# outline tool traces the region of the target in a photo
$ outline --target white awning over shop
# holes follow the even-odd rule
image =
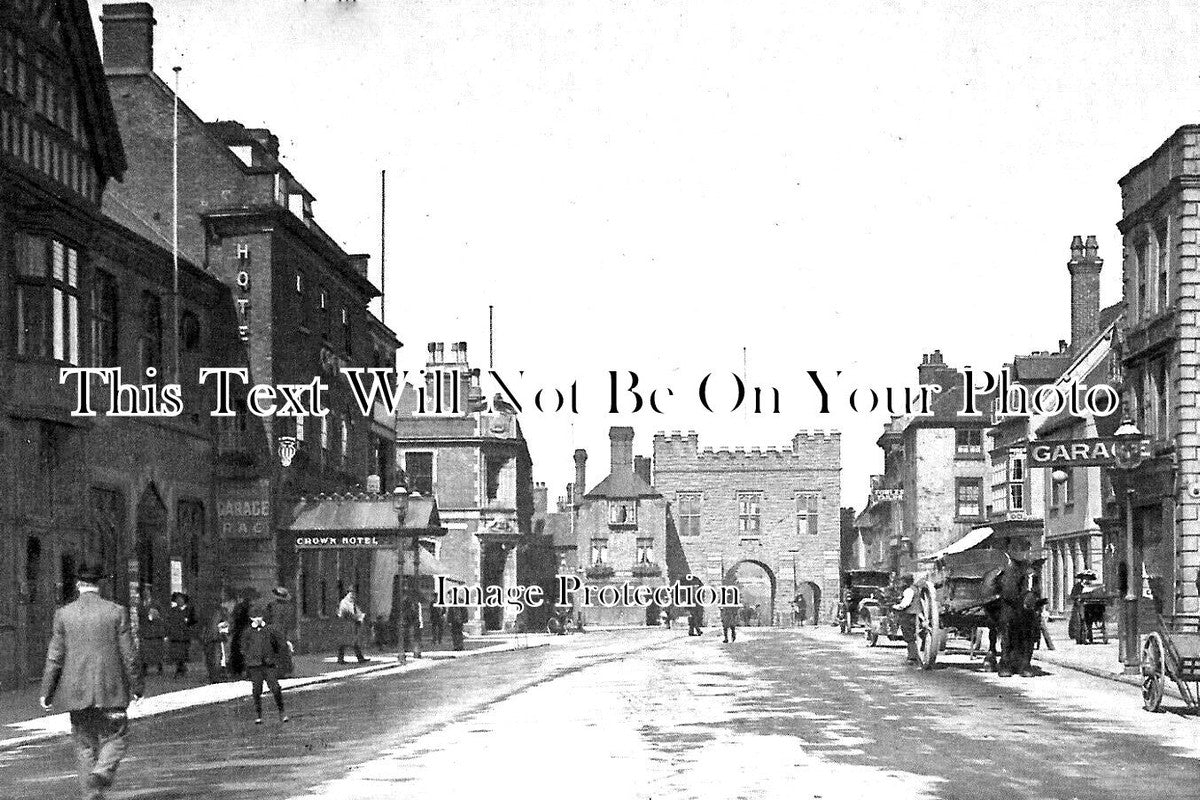
[[[987,540],[994,532],[993,528],[986,526],[974,529],[952,544],[922,559],[928,561],[934,561],[946,555],[963,552],[979,545]]]

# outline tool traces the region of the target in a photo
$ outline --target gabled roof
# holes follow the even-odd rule
[[[125,152],[121,141],[119,128],[108,89],[101,58],[87,0],[64,0],[56,5],[62,9],[64,20],[65,46],[74,67],[85,114],[91,125],[96,158],[101,174],[120,179],[127,168]]]
[[[1100,311],[1097,333],[1074,353],[1072,361],[1057,377],[1056,381],[1076,380],[1085,385],[1090,386],[1105,382],[1108,378],[1108,366],[1114,329],[1125,307],[1123,300]],[[1066,409],[1053,416],[1031,420],[1037,435],[1044,435],[1081,422],[1079,418],[1070,415]],[[1099,435],[1108,435],[1117,427],[1119,415],[1113,414],[1096,420]]]
[[[635,473],[623,472],[612,473],[586,494],[584,498],[608,498],[617,499],[658,498],[663,496]]]

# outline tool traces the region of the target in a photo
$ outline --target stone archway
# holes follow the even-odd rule
[[[777,602],[777,580],[774,571],[764,562],[752,559],[742,559],[726,570],[723,582],[727,585],[738,585],[741,590],[743,606],[758,607],[757,620],[759,625],[774,625]],[[741,569],[747,565],[756,568],[751,570]],[[765,576],[765,587],[760,581]]]

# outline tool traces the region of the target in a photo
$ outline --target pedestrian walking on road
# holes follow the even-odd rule
[[[170,609],[166,613],[165,629],[168,646],[169,661],[175,666],[174,677],[186,675],[190,651],[190,643],[192,636],[192,631],[196,624],[196,616],[187,594],[180,592],[172,593]]]
[[[703,619],[703,607],[697,603],[691,609],[689,616],[689,636],[698,636],[702,635]]]
[[[40,704],[45,711],[56,707],[69,712],[82,796],[86,800],[101,800],[104,789],[111,785],[116,771],[127,749],[128,706],[142,697],[143,676],[139,665],[126,609],[100,597],[98,584],[104,575],[97,565],[81,565],[77,573],[78,599],[56,611],[41,685]]]
[[[736,633],[739,615],[739,608],[735,605],[722,606],[720,612],[725,644],[736,640]]]
[[[907,645],[907,663],[919,663],[919,653],[916,640],[916,611],[915,592],[912,575],[903,575],[900,582],[902,589],[900,600],[891,607],[899,613],[901,633]]]
[[[255,714],[255,724],[262,724],[262,690],[264,682],[273,696],[281,723],[287,722],[281,688],[279,683],[278,666],[280,655],[286,648],[286,644],[275,628],[266,623],[267,605],[256,605],[250,612],[250,625],[243,633],[240,639],[245,674],[251,685]]]
[[[280,678],[290,677],[294,672],[293,659],[294,645],[291,638],[295,629],[296,615],[290,592],[287,588],[280,586],[272,590],[272,598],[266,610],[266,622],[275,629],[284,645],[279,654],[277,662],[278,674]]]
[[[798,626],[803,627],[807,614],[807,601],[803,594],[796,594],[794,598],[795,611],[798,621]]]
[[[363,656],[361,648],[361,630],[366,613],[358,606],[354,589],[350,589],[340,601],[338,611],[339,621],[342,633],[338,648],[338,663],[344,664],[346,646],[352,646],[359,664],[371,660]]]

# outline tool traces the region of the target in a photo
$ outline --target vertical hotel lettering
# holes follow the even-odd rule
[[[246,342],[249,338],[249,331],[251,304],[250,295],[251,281],[249,271],[249,246],[240,242],[237,246],[237,255],[239,266],[236,279],[239,294],[235,301],[238,315],[238,333],[241,340]]]

